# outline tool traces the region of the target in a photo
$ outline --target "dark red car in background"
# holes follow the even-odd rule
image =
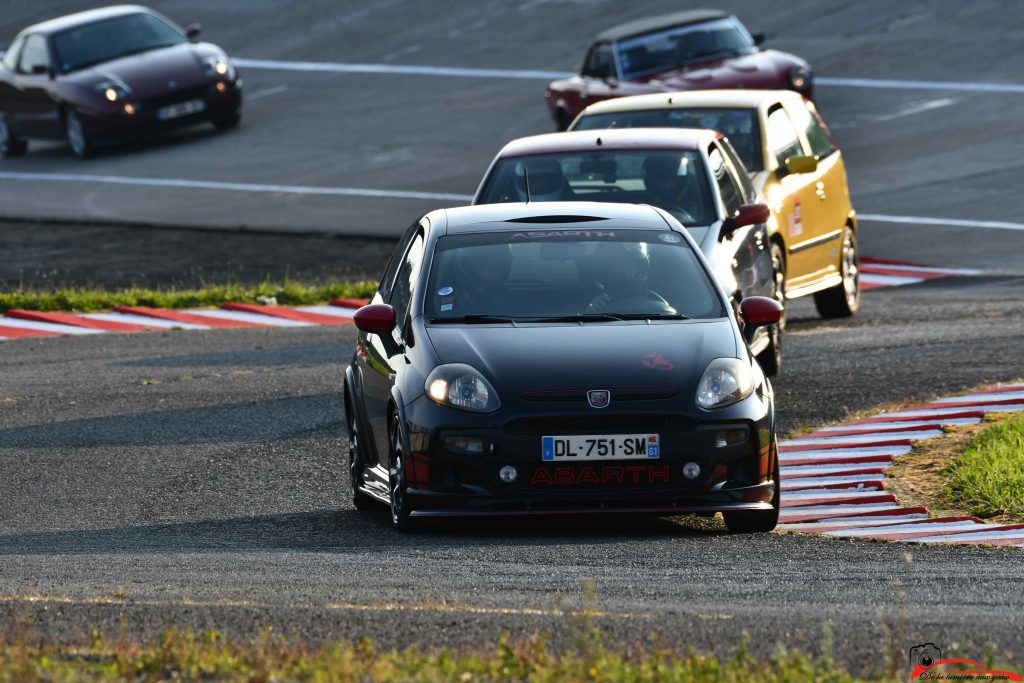
[[[160,14],[140,6],[125,5],[82,12],[37,24],[20,32],[0,61],[0,152],[5,158],[25,154],[28,138],[66,139],[75,155],[86,158],[99,143],[184,125],[210,121],[219,128],[231,128],[239,124],[242,82],[227,55],[215,45],[196,41],[201,30],[197,23],[184,30]]]
[[[545,94],[549,109],[558,129],[563,131],[585,107],[599,100],[662,91],[733,88],[766,89],[792,89],[810,98],[813,93],[812,73],[808,63],[796,56],[773,50],[763,50],[758,47],[764,40],[764,34],[751,35],[737,18],[727,13],[713,10],[690,10],[625,23],[602,32],[591,43],[579,75],[551,82]]]

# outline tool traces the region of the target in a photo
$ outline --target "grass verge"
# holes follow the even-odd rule
[[[376,283],[368,280],[356,281],[335,281],[312,285],[289,280],[279,282],[268,280],[254,286],[235,284],[215,284],[193,289],[163,288],[159,289],[137,288],[106,290],[95,288],[66,288],[50,290],[40,290],[21,288],[7,292],[0,292],[0,312],[15,308],[40,311],[66,311],[87,312],[107,310],[120,306],[142,306],[165,308],[215,307],[227,302],[256,303],[262,298],[272,298],[282,305],[304,305],[324,303],[334,298],[369,298],[376,289]]]
[[[892,680],[892,672],[864,678],[850,674],[835,663],[827,649],[816,657],[781,648],[767,660],[754,656],[743,646],[734,657],[724,659],[666,649],[626,655],[589,638],[565,652],[555,653],[541,634],[515,643],[504,636],[495,647],[468,651],[405,649],[380,649],[370,641],[314,647],[288,644],[285,640],[265,635],[245,644],[234,643],[214,631],[201,634],[172,629],[152,643],[104,642],[96,636],[86,648],[41,644],[32,639],[0,640],[0,683],[41,680],[80,683],[99,681],[414,681],[673,681],[730,683],[749,682],[813,681],[828,683]]]
[[[1018,414],[990,426],[979,433],[966,444],[961,453],[946,469],[949,480],[944,492],[946,500],[967,510],[972,514],[987,518],[1000,516],[1015,521],[1024,521],[1024,414]]]

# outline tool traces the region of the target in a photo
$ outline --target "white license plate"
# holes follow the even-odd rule
[[[159,120],[167,120],[181,117],[204,111],[206,107],[206,102],[202,99],[195,99],[164,107],[157,110],[157,116]]]
[[[659,434],[633,434],[631,435],[593,435],[547,436],[542,437],[542,461],[612,460],[653,459],[660,457]]]

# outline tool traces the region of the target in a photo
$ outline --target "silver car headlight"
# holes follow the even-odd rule
[[[203,61],[204,70],[208,76],[223,78],[234,78],[234,69],[227,57],[223,55],[207,57]]]
[[[753,374],[750,367],[739,359],[731,358],[718,358],[710,362],[699,383],[695,400],[697,405],[706,410],[720,408],[742,400],[751,394],[753,389]]]
[[[479,371],[466,364],[455,363],[438,366],[429,375],[425,383],[426,393],[432,400],[441,405],[477,412],[492,412],[500,407],[500,401],[495,390]]]

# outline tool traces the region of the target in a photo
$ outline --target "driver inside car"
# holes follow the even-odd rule
[[[689,158],[659,154],[645,158],[643,165],[643,183],[653,204],[676,215],[684,224],[694,221],[694,212],[688,209],[697,201],[698,205],[702,199],[696,186],[696,174],[689,166]]]
[[[601,291],[588,304],[587,311],[596,313],[625,314],[673,315],[678,312],[663,297],[647,288],[650,265],[650,259],[646,243],[607,243],[598,245],[593,256],[593,277]]]
[[[460,250],[455,259],[456,273],[455,286],[445,288],[445,293],[439,292],[441,311],[457,311],[461,315],[486,313],[501,310],[500,306],[512,267],[512,253],[510,244],[498,244],[477,246]],[[448,309],[443,307],[449,303]]]
[[[516,165],[515,172],[515,185],[520,201],[570,201],[576,199],[575,194],[567,182],[561,166],[557,159],[549,158],[540,158],[527,160]]]

